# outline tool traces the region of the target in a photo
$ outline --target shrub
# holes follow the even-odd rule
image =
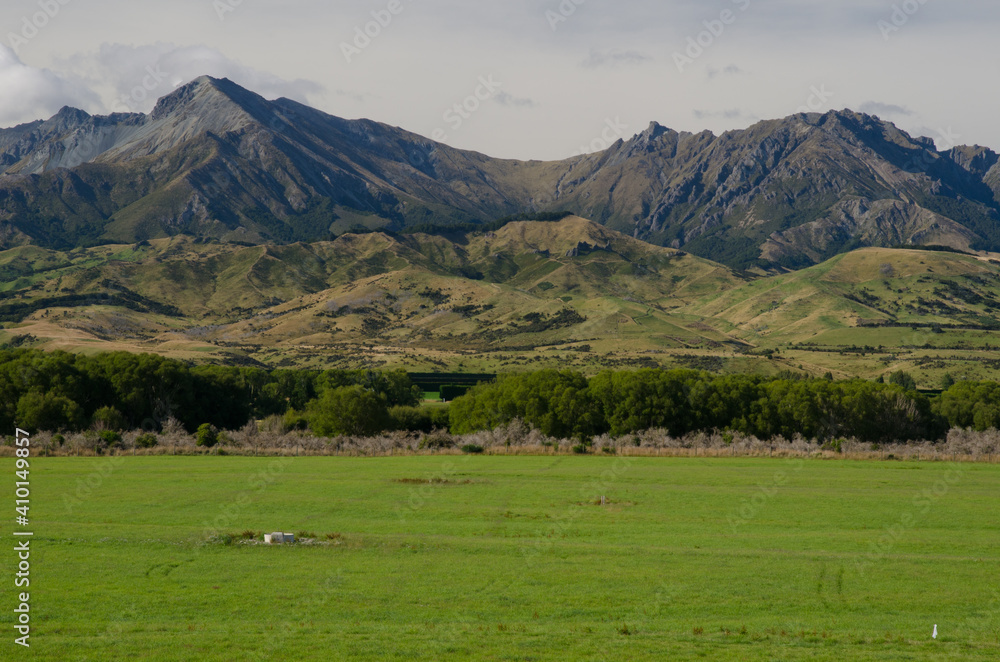
[[[450,421],[449,408],[445,406],[427,407],[430,414],[431,421],[434,429],[450,431]]]
[[[306,430],[308,427],[308,419],[304,413],[290,408],[284,415],[282,419],[282,423],[283,431],[302,430]]]
[[[573,446],[571,451],[576,454],[587,454],[588,450],[587,446],[581,443]]]
[[[388,412],[392,428],[401,431],[429,433],[435,428],[430,407],[393,406]]]
[[[105,406],[96,410],[91,419],[92,426],[98,430],[107,430],[120,431],[125,430],[128,426],[128,422],[125,416],[115,407]]]
[[[466,444],[461,447],[462,452],[468,454],[480,454],[484,452],[484,447],[474,444]]]
[[[429,407],[393,406],[388,412],[389,425],[391,429],[408,432],[418,432],[429,433],[436,429],[447,430],[449,426],[449,417],[448,408],[439,406]]]
[[[123,438],[119,432],[112,430],[102,430],[98,432],[98,436],[102,441],[106,443],[109,448],[119,446]]]
[[[418,445],[418,449],[423,450],[437,450],[455,448],[455,443],[451,436],[446,433],[438,431],[425,436]]]
[[[216,445],[218,441],[218,431],[214,426],[208,423],[203,423],[198,428],[196,432],[196,442],[198,446],[206,447],[210,448]]]
[[[158,438],[156,434],[150,432],[146,432],[139,435],[136,439],[135,444],[137,448],[151,448],[156,446],[158,442]]]
[[[843,439],[834,439],[829,441],[822,445],[822,450],[828,450],[833,451],[837,453],[843,453],[843,444],[847,441]]]

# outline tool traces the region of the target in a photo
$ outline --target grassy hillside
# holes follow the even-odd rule
[[[706,298],[687,310],[707,318],[721,330],[764,350],[778,351],[790,365],[805,362],[842,374],[867,376],[885,369],[909,369],[925,374],[926,386],[934,386],[947,371],[962,376],[987,376],[996,366],[992,348],[1000,343],[1000,263],[988,259],[948,252],[868,248],[837,256],[817,266],[770,278],[764,278]],[[981,366],[970,365],[977,360],[984,362]]]
[[[56,349],[152,351],[195,360],[315,367],[398,366],[417,371],[435,370],[489,372],[522,368],[572,367],[593,373],[605,367],[688,366],[716,370],[876,376],[900,369],[914,371],[923,387],[936,387],[946,373],[967,378],[996,376],[1000,363],[1000,261],[952,252],[868,248],[835,257],[814,267],[774,276],[747,276],[681,251],[649,245],[575,216],[556,222],[511,222],[495,231],[397,235],[378,233],[340,236],[336,241],[275,246],[241,246],[179,237],[61,252],[27,246],[0,252],[0,318],[6,322],[5,338]]]
[[[1000,275],[997,265],[972,256],[941,252],[868,248],[835,257],[819,265],[776,277],[760,279],[704,299],[691,308],[699,314],[726,321],[750,337],[780,337],[783,342],[807,341],[830,330],[876,324],[927,324],[989,326],[996,323],[993,313],[1000,308],[997,297]]]
[[[0,266],[18,272],[3,301],[9,322],[22,321],[20,332],[50,339],[51,346],[76,346],[80,330],[107,344],[139,341],[138,346],[176,354],[223,356],[232,349],[270,364],[342,364],[375,359],[373,353],[414,355],[403,363],[431,369],[470,353],[491,354],[493,363],[530,361],[519,354],[539,348],[593,344],[641,350],[721,345],[727,336],[672,310],[704,293],[743,282],[726,268],[675,250],[651,246],[572,216],[557,223],[515,222],[496,232],[447,236],[417,234],[399,237],[382,234],[346,235],[332,242],[244,247],[171,238],[130,246],[109,246],[63,254],[24,247],[0,254]],[[123,288],[134,303],[131,310],[114,305]],[[588,362],[589,352],[574,352],[582,364]],[[156,303],[168,304],[177,311],[160,310]],[[365,355],[351,348],[370,348]]]

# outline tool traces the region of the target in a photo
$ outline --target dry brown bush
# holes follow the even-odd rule
[[[277,416],[259,422],[251,421],[238,430],[226,431],[227,445],[210,450],[196,446],[195,439],[175,419],[168,419],[158,437],[158,445],[150,449],[136,449],[135,440],[142,431],[125,432],[120,448],[109,448],[93,431],[66,434],[63,445],[56,444],[51,433],[33,434],[33,449],[42,454],[71,455],[92,455],[123,452],[138,455],[204,454],[267,455],[320,455],[379,456],[405,454],[459,454],[463,445],[481,446],[486,454],[532,455],[537,454],[571,454],[579,440],[551,438],[517,420],[492,430],[463,435],[450,435],[441,431],[430,435],[393,431],[370,437],[342,436],[326,439],[301,431],[287,431]],[[591,439],[590,452],[636,456],[763,457],[803,457],[902,460],[949,460],[997,462],[1000,458],[1000,431],[993,429],[982,432],[953,429],[942,442],[920,442],[878,445],[847,438],[828,443],[802,437],[765,439],[733,432],[698,432],[678,437],[658,429],[616,437],[605,434]],[[0,445],[0,456],[10,455],[11,447]]]

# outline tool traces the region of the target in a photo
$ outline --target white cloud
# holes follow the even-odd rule
[[[889,104],[873,101],[869,101],[859,105],[858,111],[869,114],[889,117],[894,116],[909,116],[913,115],[913,111],[903,106],[894,104]]]
[[[720,76],[734,76],[748,73],[736,65],[732,64],[721,69],[717,69],[709,66],[706,70],[706,74],[710,80]]]
[[[835,105],[861,109],[862,102],[882,102],[913,111],[909,116],[870,109],[904,127],[954,127],[966,141],[1000,147],[1000,128],[995,117],[1000,91],[984,82],[982,71],[995,70],[1000,61],[994,32],[1000,23],[1000,4],[994,0],[925,3],[887,43],[877,27],[902,0],[760,0],[711,3],[695,0],[628,0],[561,4],[561,0],[422,0],[410,3],[351,64],[346,62],[339,46],[387,6],[387,0],[354,3],[307,0],[229,3],[237,9],[220,22],[210,0],[137,3],[132,0],[73,0],[20,53],[27,63],[56,72],[81,74],[100,98],[94,110],[106,113],[115,101],[139,88],[143,111],[174,86],[203,74],[228,77],[267,96],[289,95],[340,117],[371,117],[427,136],[442,124],[441,111],[452,104],[456,94],[483,73],[496,73],[515,97],[534,100],[536,107],[495,104],[461,129],[456,145],[497,156],[515,158],[560,158],[588,139],[605,118],[619,116],[632,126],[646,126],[651,119],[685,131],[743,129],[753,118],[724,113],[737,106],[769,119],[794,114],[811,96],[814,85],[836,90]],[[738,19],[712,40],[689,74],[678,72],[671,55],[720,19],[722,9],[734,11]],[[0,23],[16,31],[37,0],[0,3]],[[141,85],[155,66],[172,75],[149,94]],[[35,110],[25,119],[50,114],[58,103],[40,101],[21,104]],[[559,10],[576,6],[553,33],[545,12]]]
[[[149,112],[157,100],[177,87],[203,75],[229,79],[267,98],[287,97],[303,103],[310,103],[309,97],[323,91],[323,87],[315,82],[302,79],[288,81],[245,65],[224,55],[218,50],[204,46],[180,46],[171,43],[159,42],[151,45],[139,46],[104,43],[96,53],[77,55],[62,62],[64,67],[85,78],[103,95],[105,108],[115,111]]]
[[[581,63],[585,68],[614,67],[623,65],[640,64],[651,60],[652,58],[644,53],[634,50],[625,50],[617,49],[603,50],[591,49],[588,58]]]
[[[360,93],[356,91],[341,89],[337,89],[332,92],[333,97],[340,97],[350,99],[357,103],[363,103],[376,97],[376,95],[369,93]]]
[[[31,67],[23,63],[13,51],[0,43],[0,126],[9,126],[51,117],[61,108],[68,105],[88,110],[99,104],[97,96],[78,81],[69,76],[58,74],[50,70]]]
[[[756,119],[756,116],[736,108],[722,110],[712,111],[697,109],[693,110],[694,117],[698,119],[725,119],[729,120],[742,119]]]
[[[499,91],[494,97],[497,103],[503,106],[516,107],[524,107],[529,108],[538,106],[539,104],[531,98],[516,97],[504,91]]]

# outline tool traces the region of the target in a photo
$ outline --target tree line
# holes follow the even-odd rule
[[[762,438],[802,436],[815,439],[850,438],[871,442],[943,438],[950,425],[971,421],[976,425],[994,420],[1000,424],[1000,385],[976,392],[993,401],[997,417],[966,403],[967,393],[946,392],[937,403],[913,389],[898,383],[880,383],[857,379],[836,382],[829,379],[772,378],[750,375],[720,375],[694,370],[644,369],[626,372],[603,372],[590,379],[576,372],[542,371],[530,374],[502,376],[492,383],[478,386],[452,404],[450,413],[451,431],[460,434],[496,427],[517,418],[553,437],[587,439],[597,434],[625,435],[650,429],[663,429],[677,437],[699,430],[730,430]],[[890,381],[911,384],[903,375]]]
[[[251,420],[280,416],[286,428],[307,429],[320,436],[373,435],[386,430],[429,431],[444,428],[457,435],[496,428],[518,419],[552,437],[586,441],[600,434],[619,436],[660,428],[676,438],[695,431],[728,430],[765,439],[799,435],[812,439],[852,438],[867,442],[938,440],[951,428],[1000,429],[1000,382],[956,382],[933,400],[915,389],[914,380],[903,372],[893,375],[888,383],[857,379],[838,381],[787,376],[723,375],[693,369],[606,371],[589,378],[578,372],[549,370],[501,376],[473,388],[446,407],[421,407],[422,392],[404,371],[340,370],[268,370],[254,367],[198,366],[156,355],[119,352],[87,355],[24,349],[0,349],[0,427],[63,431],[143,429],[154,432],[174,418],[191,433],[203,427],[236,430]]]
[[[326,371],[290,370],[267,370],[253,367],[197,366],[156,355],[119,352],[86,355],[28,349],[0,349],[0,428],[10,430],[16,425],[29,430],[79,430],[97,427],[108,429],[158,429],[170,418],[176,419],[191,433],[204,423],[223,429],[237,429],[251,420],[277,415],[294,418],[297,412],[317,413],[326,393],[355,394],[349,405],[370,415],[372,410],[419,405],[422,394],[403,371],[330,370]]]

